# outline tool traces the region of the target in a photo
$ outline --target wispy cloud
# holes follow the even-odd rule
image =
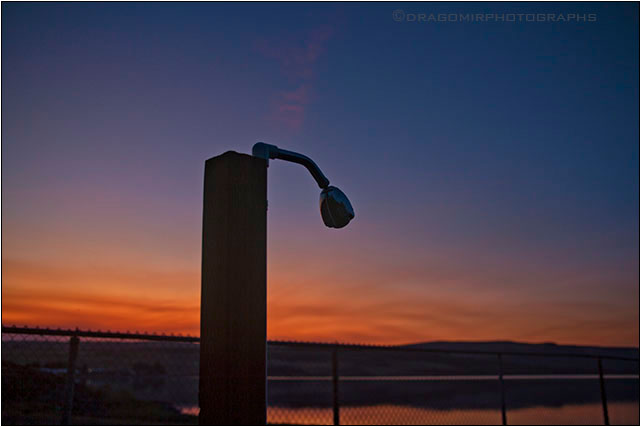
[[[261,54],[267,58],[278,61],[283,75],[287,80],[288,89],[279,91],[274,95],[269,118],[275,121],[290,130],[296,131],[301,128],[305,120],[306,108],[313,100],[314,86],[317,76],[317,64],[320,58],[326,50],[326,44],[334,32],[332,27],[326,26],[312,30],[303,38],[302,42],[295,43],[296,37],[291,37],[287,41],[279,40],[258,39],[255,43],[255,49]]]
[[[623,345],[638,346],[638,307],[628,306],[622,302],[604,304],[597,295],[555,295],[553,299],[533,297],[533,293],[491,289],[495,277],[448,274],[435,272],[417,277],[403,276],[394,271],[386,273],[376,270],[370,265],[363,269],[353,266],[354,276],[336,278],[335,272],[325,276],[313,264],[300,261],[298,266],[291,266],[291,259],[283,259],[288,268],[273,263],[268,285],[268,338],[275,339],[362,342],[384,344],[398,344],[434,340],[515,340],[533,342],[553,341],[568,344]],[[131,329],[199,334],[199,271],[186,271],[163,268],[78,265],[51,265],[3,258],[2,320],[6,324],[24,324],[57,327],[72,327],[127,330]],[[403,283],[415,280],[421,287],[405,287]],[[536,286],[536,277],[527,287]]]
[[[135,329],[162,332],[176,332],[199,334],[198,272],[148,270],[144,268],[134,269],[123,267],[108,268],[104,267],[51,265],[13,260],[3,259],[2,320],[7,324],[23,324],[56,327],[130,330]]]

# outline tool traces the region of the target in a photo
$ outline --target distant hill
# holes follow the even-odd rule
[[[430,342],[411,344],[403,346],[409,348],[438,349],[457,351],[473,351],[506,352],[541,353],[564,354],[599,355],[603,356],[620,357],[639,358],[639,348],[629,347],[612,347],[590,346],[566,345],[560,345],[553,343],[527,343],[508,341],[435,341]]]

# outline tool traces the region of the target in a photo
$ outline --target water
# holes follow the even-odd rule
[[[491,425],[502,424],[500,410],[474,410],[470,409],[440,410],[393,405],[377,405],[373,406],[345,407],[340,409],[340,418],[341,424],[349,425],[370,424],[391,424],[414,425],[429,424],[478,425]],[[535,407],[512,410],[508,410],[507,417],[508,424],[523,425],[564,425],[603,424],[602,405],[596,404],[566,405],[559,407]],[[308,419],[313,421],[322,417],[329,425],[332,421],[332,412],[330,408],[324,408],[322,415],[317,408],[306,409],[302,408],[294,409],[274,408],[269,407],[268,412],[268,421],[272,423],[285,423]],[[639,403],[613,403],[609,405],[611,424],[639,424]]]
[[[425,375],[421,376],[417,375],[407,376],[348,376],[340,375],[340,381],[469,381],[490,380],[497,381],[500,377],[497,375]],[[594,374],[559,374],[537,375],[505,375],[502,377],[506,380],[567,380],[598,379],[600,375]],[[332,376],[268,376],[268,381],[332,381]],[[604,379],[638,379],[639,375],[627,374],[614,374],[610,375],[604,375]]]
[[[501,425],[500,396],[497,388],[498,375],[453,375],[449,376],[407,376],[381,377],[340,376],[340,423],[344,425],[390,424],[405,425],[440,424],[469,425]],[[598,375],[505,375],[507,422],[514,425],[561,425],[604,424]],[[267,423],[278,424],[313,424],[320,425],[333,423],[332,397],[332,378],[327,376],[304,377],[284,376],[269,376]],[[606,390],[610,396],[608,407],[610,423],[614,425],[639,424],[639,375],[606,375]],[[180,407],[183,413],[198,414],[198,406],[189,405]]]
[[[393,425],[420,425],[429,424],[452,425],[496,425],[502,423],[500,410],[472,410],[468,409],[438,410],[396,405],[375,405],[373,406],[340,407],[340,425],[365,425],[370,424]],[[518,425],[586,425],[603,424],[602,404],[565,405],[558,407],[535,407],[507,411],[507,424]],[[303,424],[330,425],[334,422],[332,408],[316,408],[312,407],[290,408],[269,406],[267,412],[268,424]],[[639,425],[639,402],[612,402],[608,406],[611,425]],[[195,415],[199,412],[197,407],[183,408],[183,412]]]

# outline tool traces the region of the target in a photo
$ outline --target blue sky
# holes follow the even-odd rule
[[[472,3],[280,4],[6,3],[2,4],[3,268],[10,273],[3,289],[3,311],[25,321],[44,322],[30,313],[51,311],[49,318],[61,323],[83,318],[82,304],[70,310],[63,301],[81,294],[89,303],[105,298],[106,288],[122,299],[135,299],[160,276],[174,275],[157,295],[167,300],[198,304],[203,160],[228,150],[249,152],[254,141],[263,141],[310,155],[353,202],[357,218],[347,229],[324,230],[317,209],[318,192],[312,178],[298,166],[273,161],[269,169],[269,279],[271,336],[276,337],[402,342],[433,339],[512,339],[638,345],[639,175],[639,12],[637,3]],[[391,13],[397,9],[410,13],[594,13],[596,22],[396,22]],[[126,324],[128,316],[106,310],[104,324]],[[182,330],[197,330],[197,313],[189,313]],[[23,305],[29,298],[59,302],[33,307]],[[150,314],[149,328],[171,328]],[[541,310],[549,310],[549,319],[540,321]],[[310,306],[322,314],[310,318]],[[151,298],[148,313],[159,302]]]

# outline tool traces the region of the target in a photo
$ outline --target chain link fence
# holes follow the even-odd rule
[[[625,356],[609,354],[604,355],[474,351],[413,346],[384,347],[272,341],[268,343],[268,424],[344,425],[391,424],[399,425],[598,424],[639,424],[639,370],[638,351]],[[2,423],[6,425],[25,424],[110,424],[181,425],[198,424],[199,339],[194,337],[8,327],[2,326]]]

